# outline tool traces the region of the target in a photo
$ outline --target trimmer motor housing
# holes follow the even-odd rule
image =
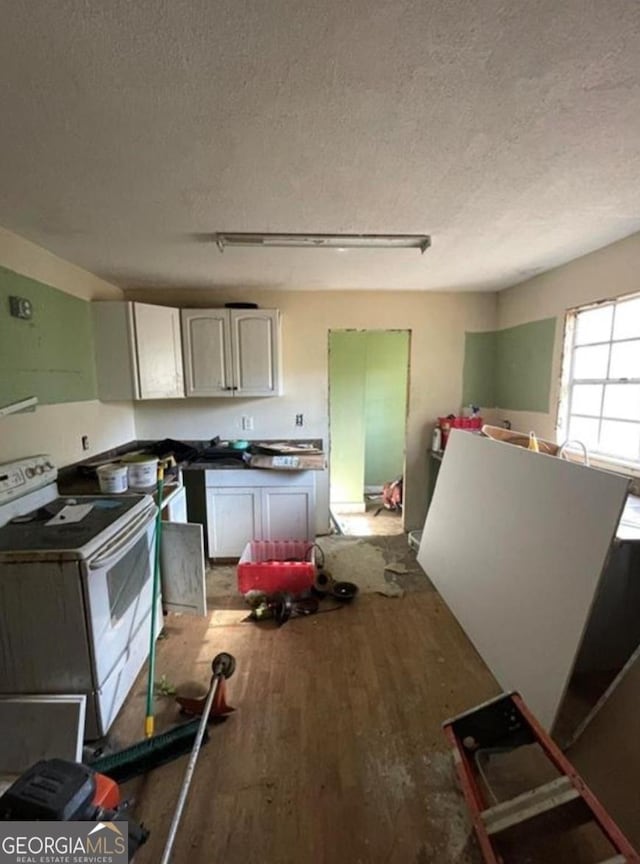
[[[115,821],[127,823],[129,842],[129,862],[150,834],[144,827],[130,818],[126,812],[127,804],[121,801],[119,787],[115,781],[85,765],[59,759],[40,760],[14,782],[0,798],[0,819],[20,821]]]

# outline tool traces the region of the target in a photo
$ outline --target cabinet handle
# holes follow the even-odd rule
[[[223,389],[226,391],[230,391],[234,389],[233,387],[229,386],[225,386]]]

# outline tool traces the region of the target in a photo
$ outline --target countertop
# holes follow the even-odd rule
[[[94,463],[115,460],[128,453],[142,451],[154,447],[170,439],[152,440],[133,440],[118,447],[93,456],[91,458],[60,469],[58,479],[59,489],[64,490],[63,494],[92,494],[98,491],[97,481],[91,486],[85,486],[83,482],[87,479],[83,472],[83,466],[88,462]],[[178,461],[179,467],[184,471],[225,470],[252,469],[241,457],[241,451],[230,450],[230,455],[207,461]],[[267,443],[286,443],[294,445],[308,444],[321,450],[323,449],[323,439],[300,438],[280,439],[261,438],[250,441],[250,444]],[[187,439],[177,443],[202,450],[211,445],[211,441]],[[236,459],[233,454],[240,453],[240,458]],[[80,486],[87,491],[81,492]]]
[[[624,542],[636,542],[640,541],[640,496],[630,494],[627,499],[616,533],[616,540]]]
[[[188,471],[219,470],[245,470],[250,469],[249,464],[242,460],[232,460],[220,459],[222,460],[202,461],[196,461],[182,465],[182,471]]]

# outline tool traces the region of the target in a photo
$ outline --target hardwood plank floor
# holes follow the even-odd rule
[[[228,686],[229,701],[238,709],[223,725],[212,727],[210,740],[201,753],[174,854],[175,864],[342,864],[460,864],[479,861],[440,726],[443,720],[496,694],[499,688],[438,594],[427,589],[395,600],[367,594],[338,612],[293,620],[281,628],[240,622],[247,609],[216,609],[207,620],[172,615],[166,621],[167,638],[158,643],[157,673],[177,685],[193,680],[206,687],[212,657],[221,649],[237,657],[238,669]],[[135,864],[150,864],[159,860],[186,763],[186,756],[129,785],[137,797],[135,812],[151,830],[150,841],[139,851]],[[145,678],[141,676],[113,730],[123,744],[139,739],[143,727]],[[157,708],[159,730],[179,720],[172,700],[163,699]]]

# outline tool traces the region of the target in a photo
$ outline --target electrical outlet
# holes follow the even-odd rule
[[[302,427],[304,424],[303,414],[302,413],[298,413],[295,417],[295,425],[298,427]]]
[[[254,428],[254,421],[252,416],[248,416],[244,415],[246,416],[242,416],[242,427],[243,431],[252,431]]]
[[[11,316],[26,320],[31,320],[33,313],[33,308],[30,300],[26,298],[15,296],[9,296],[10,308],[10,312]]]
[[[89,450],[90,445],[89,440],[89,436],[87,435],[83,435],[81,439],[82,447],[83,451],[85,451]]]

